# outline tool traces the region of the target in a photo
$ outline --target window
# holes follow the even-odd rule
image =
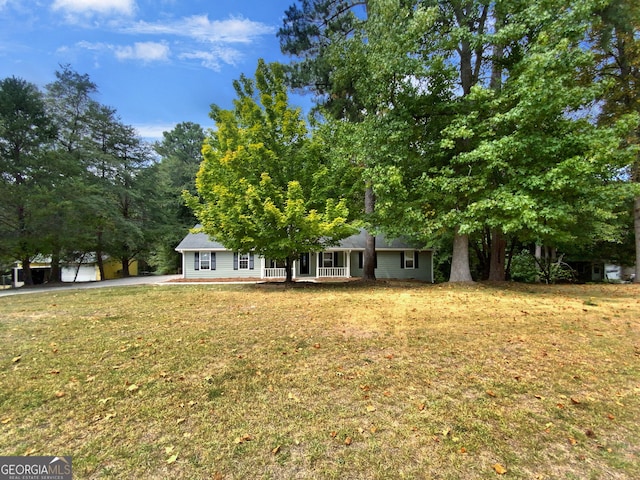
[[[254,270],[254,253],[244,253],[234,252],[233,257],[233,270]]]
[[[334,256],[332,252],[323,252],[322,262],[322,266],[325,267],[333,267],[334,265]]]
[[[239,255],[238,253],[238,269],[242,270],[246,270],[249,269],[249,254],[244,254],[240,253]]]
[[[401,263],[401,269],[417,269],[418,265],[419,251],[400,251]]]
[[[216,266],[215,259],[216,261],[215,252],[204,251],[194,252],[194,270],[215,270]]]

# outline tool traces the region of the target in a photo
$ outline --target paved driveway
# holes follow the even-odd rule
[[[167,275],[157,276],[151,275],[149,276],[143,276],[93,282],[66,283],[51,285],[40,285],[32,287],[0,290],[0,297],[21,294],[26,294],[65,289],[85,289],[126,286],[133,285],[160,284],[182,277],[179,275]]]

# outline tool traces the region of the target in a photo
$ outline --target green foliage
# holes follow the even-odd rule
[[[510,272],[511,280],[518,282],[531,283],[537,282],[539,278],[539,271],[534,257],[528,250],[523,250],[511,257]]]
[[[211,115],[218,129],[206,140],[203,150],[204,160],[198,173],[196,182],[198,197],[184,191],[184,197],[202,224],[202,229],[230,249],[244,252],[252,251],[272,259],[287,261],[287,267],[301,253],[320,250],[353,233],[355,229],[348,224],[348,210],[344,199],[325,198],[323,185],[329,181],[324,160],[308,137],[307,127],[300,114],[300,110],[289,107],[282,67],[277,64],[268,65],[261,60],[258,65],[254,80],[242,76],[234,84],[238,97],[234,102],[234,110],[223,110],[216,106],[212,107]]]

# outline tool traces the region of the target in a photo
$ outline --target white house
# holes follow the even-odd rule
[[[249,278],[262,279],[285,278],[284,264],[247,252],[233,252],[204,233],[189,233],[175,249],[182,254],[182,275],[184,279]],[[357,234],[342,240],[338,245],[319,252],[304,253],[293,262],[293,279],[312,280],[331,278],[348,278],[361,277],[363,273],[363,255],[365,248],[365,231],[362,230]],[[388,240],[382,236],[376,236],[376,278],[389,279],[413,279],[433,283],[433,251],[429,249],[417,248],[400,239]]]

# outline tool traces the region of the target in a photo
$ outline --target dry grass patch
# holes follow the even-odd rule
[[[378,285],[352,283],[347,285],[310,285],[287,289],[272,285],[187,285],[42,293],[0,298],[0,455],[72,455],[76,478],[331,478],[370,479],[407,478],[472,479],[499,476],[497,465],[505,467],[508,478],[640,478],[640,289],[636,286],[462,286],[385,283]]]

